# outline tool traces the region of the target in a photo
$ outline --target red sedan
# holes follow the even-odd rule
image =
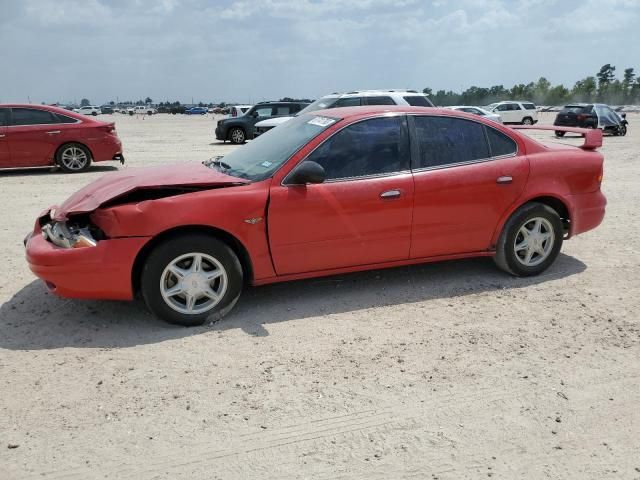
[[[0,168],[12,168],[58,166],[65,172],[74,173],[88,169],[92,161],[118,160],[124,162],[121,143],[117,135],[114,123],[102,122],[58,107],[26,104],[0,104]]]
[[[545,146],[513,129],[465,113],[427,108],[382,106],[334,109],[299,116],[225,156],[199,164],[158,167],[108,174],[74,194],[60,206],[47,209],[37,219],[34,230],[25,241],[30,268],[55,293],[67,297],[129,300],[140,294],[152,312],[170,322],[191,326],[223,316],[234,306],[245,283],[254,285],[378,268],[478,256],[493,257],[500,268],[516,276],[537,275],[553,264],[565,239],[597,227],[604,217],[606,201],[600,189],[603,172],[603,156],[594,150],[603,142],[600,130],[565,129],[585,134],[583,147]]]

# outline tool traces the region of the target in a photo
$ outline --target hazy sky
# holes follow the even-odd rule
[[[346,0],[209,0],[0,0],[0,101],[67,102],[87,97],[94,103],[150,97],[159,100],[202,101],[235,100],[245,102],[280,98],[285,96],[314,98],[335,91],[370,88],[461,89],[471,86],[512,85],[546,77],[552,82],[570,86],[578,79],[594,74],[603,63],[613,63],[620,74],[628,66],[640,71],[640,0]]]

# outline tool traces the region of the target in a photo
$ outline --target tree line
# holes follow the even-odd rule
[[[485,105],[504,100],[527,100],[532,101],[538,105],[561,105],[572,102],[599,103],[605,103],[613,105],[634,104],[640,103],[640,77],[637,77],[634,68],[625,68],[621,79],[617,78],[615,73],[616,67],[610,64],[604,64],[595,76],[589,76],[576,82],[573,87],[568,88],[561,84],[553,85],[545,78],[541,77],[538,81],[525,84],[517,84],[508,89],[501,85],[496,85],[488,88],[473,86],[460,93],[449,90],[438,90],[435,94],[431,88],[424,88],[423,92],[430,96],[431,100],[438,106],[458,105]]]

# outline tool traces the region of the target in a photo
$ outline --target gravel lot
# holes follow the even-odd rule
[[[0,479],[353,479],[462,479],[467,478],[640,479],[640,216],[640,116],[630,114],[627,137],[605,137],[605,189],[610,205],[600,228],[567,242],[556,264],[540,278],[514,279],[497,270],[490,259],[446,262],[248,289],[232,314],[220,323],[191,329],[168,326],[153,319],[140,304],[68,300],[52,297],[27,269],[22,241],[38,213],[108,171],[135,166],[204,159],[236,147],[215,142],[213,118],[161,115],[143,119],[114,115],[128,161],[124,168],[109,162],[77,175],[25,170],[0,173],[0,201],[3,207],[0,301]],[[553,114],[542,114],[542,123],[551,123]],[[551,142],[550,131],[535,135]]]

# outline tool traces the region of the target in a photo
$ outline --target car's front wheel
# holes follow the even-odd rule
[[[627,133],[627,129],[626,125],[620,125],[618,129],[618,135],[623,136],[625,136]]]
[[[63,171],[67,173],[76,173],[84,171],[88,169],[91,163],[91,155],[88,149],[83,145],[75,143],[68,143],[60,147],[56,153],[56,162]]]
[[[564,136],[566,132],[562,131],[555,131],[555,135],[558,137],[562,137]]]
[[[204,234],[190,234],[169,239],[158,246],[150,253],[142,269],[141,282],[142,295],[149,310],[167,322],[187,326],[197,326],[209,319],[218,320],[228,313],[236,303],[242,290],[243,278],[242,268],[238,258],[230,247],[214,237]]]
[[[556,259],[562,246],[564,231],[562,221],[556,211],[547,205],[535,202],[531,202],[523,206],[514,213],[506,223],[498,241],[494,260],[499,268],[515,276],[530,276],[539,274],[548,268]]]
[[[522,124],[525,125],[533,125],[533,119],[530,117],[526,117],[522,120]]]
[[[238,127],[232,128],[229,134],[229,138],[233,144],[241,144],[245,142],[246,141],[246,137],[245,133],[243,129]]]

